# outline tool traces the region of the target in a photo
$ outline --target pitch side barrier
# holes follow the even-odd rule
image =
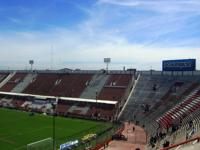
[[[200,137],[197,137],[192,139],[176,144],[172,145],[168,147],[160,149],[161,150],[169,150],[173,148],[175,148],[182,145],[187,144],[193,141],[196,141],[196,139],[198,143],[200,141]]]
[[[97,103],[108,104],[115,105],[119,102],[117,101],[102,100],[94,99],[86,99],[80,98],[64,97],[49,96],[39,95],[30,94],[20,93],[5,92],[1,92],[0,90],[0,94],[3,95],[15,96],[26,97],[31,97],[37,99],[44,99],[44,100],[46,99],[54,101],[57,99],[61,100],[72,101],[86,102],[91,103]]]

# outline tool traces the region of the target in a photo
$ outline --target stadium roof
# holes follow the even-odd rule
[[[99,103],[112,104],[117,104],[118,102],[117,101],[103,100],[90,99],[78,98],[64,97],[60,97],[60,99],[64,100],[77,101],[88,102],[97,103],[95,102]]]
[[[60,98],[58,99],[69,101],[77,101],[82,102],[97,103],[110,104],[114,105],[118,103],[117,101],[103,100],[90,99],[80,98],[64,97],[58,97]],[[55,96],[51,96],[37,95],[32,94],[20,93],[4,92],[0,92],[0,94],[7,95],[19,96],[28,97],[34,97],[40,99],[54,99],[59,98]]]

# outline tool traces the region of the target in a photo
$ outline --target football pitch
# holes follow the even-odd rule
[[[30,116],[29,113],[16,110],[12,110],[8,109],[0,108],[0,150],[24,150],[27,148],[27,144],[48,138],[52,137],[53,133],[52,122],[52,117],[39,114],[35,114],[34,116]],[[59,145],[68,141],[71,140],[79,139],[86,135],[90,133],[99,133],[111,127],[112,126],[110,123],[90,121],[81,119],[65,118],[60,117],[56,117],[55,124],[55,138],[57,147],[58,149]]]

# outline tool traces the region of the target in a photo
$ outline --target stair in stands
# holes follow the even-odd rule
[[[0,88],[4,86],[16,73],[17,72],[12,72],[14,73],[10,73],[0,84]]]
[[[17,93],[21,93],[30,83],[35,77],[36,79],[37,74],[35,74],[29,73],[31,74],[27,74],[27,75],[23,80],[23,81],[18,84],[11,92]]]
[[[82,93],[80,97],[82,98],[86,98],[95,99],[96,97],[96,92],[98,92],[99,93],[102,89],[105,83],[109,76],[110,75],[100,74],[95,74],[92,78],[92,79],[89,84]]]

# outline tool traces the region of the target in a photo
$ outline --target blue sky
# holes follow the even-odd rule
[[[199,69],[200,49],[200,1],[198,0],[112,0],[5,0],[7,1],[0,0],[0,43],[1,47],[0,64],[0,69],[20,69],[29,68],[28,59],[34,59],[36,68],[40,69],[53,68],[57,69],[67,67],[71,68],[94,69],[99,69],[106,66],[103,63],[103,57],[111,57],[112,61],[110,67],[114,69],[122,69],[123,66],[141,69],[151,69],[149,68],[161,69],[161,60],[166,59],[197,58],[197,69]]]

